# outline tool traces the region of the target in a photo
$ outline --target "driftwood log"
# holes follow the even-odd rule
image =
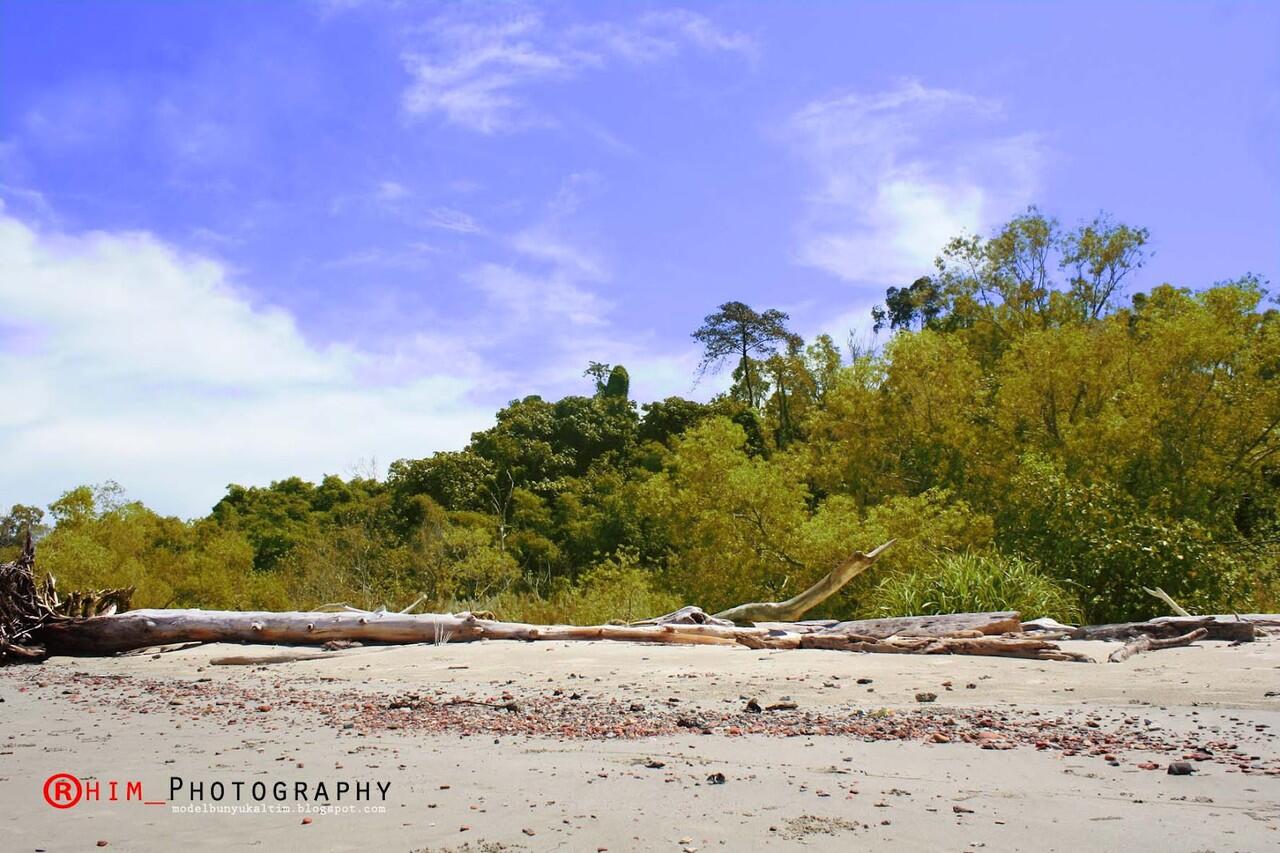
[[[1205,627],[1199,627],[1185,634],[1164,639],[1157,639],[1149,634],[1143,634],[1111,653],[1108,658],[1108,662],[1117,663],[1122,662],[1135,655],[1147,651],[1159,650],[1185,646],[1207,637],[1209,632]]]
[[[1160,617],[1147,622],[1137,622],[1075,628],[1071,630],[1070,638],[1088,640],[1130,640],[1147,634],[1155,639],[1167,639],[1181,636],[1200,628],[1206,629],[1205,639],[1235,642],[1251,642],[1257,637],[1257,626],[1265,624],[1265,616],[1253,618],[1230,616]]]
[[[702,645],[746,645],[758,648],[841,648],[867,651],[952,650],[933,642],[948,637],[938,633],[940,624],[963,624],[964,640],[999,634],[1017,620],[1017,613],[964,614],[963,618],[930,616],[860,622],[841,622],[817,631],[789,631],[773,625],[742,626],[707,623],[575,626],[525,624],[482,619],[473,614],[406,614],[390,612],[255,612],[188,610],[137,610],[115,615],[50,622],[39,633],[49,653],[110,654],[141,648],[194,641],[318,646],[335,640],[397,644],[463,642],[482,640],[562,641],[600,640]],[[889,639],[914,641],[900,647],[875,647],[876,642]],[[849,642],[870,643],[866,648],[853,648]]]
[[[39,659],[50,653],[101,655],[174,644],[214,642],[339,647],[361,644],[437,644],[486,640],[555,641],[619,641],[690,645],[744,646],[757,649],[814,649],[893,654],[958,654],[1075,661],[1092,660],[1085,655],[1061,649],[1054,641],[1066,637],[1078,639],[1135,640],[1111,657],[1121,661],[1141,651],[1183,645],[1202,638],[1247,642],[1255,637],[1255,624],[1274,624],[1279,617],[1173,617],[1140,623],[1076,628],[1045,620],[1023,624],[1017,612],[970,613],[848,621],[798,620],[875,562],[891,542],[866,553],[857,552],[809,588],[785,602],[748,603],[711,615],[694,606],[638,623],[588,626],[526,624],[500,621],[485,613],[435,614],[355,610],[296,612],[256,612],[189,610],[127,610],[130,588],[58,598],[52,578],[36,581],[34,549],[29,540],[18,560],[0,566],[0,660]],[[289,653],[288,659],[303,660],[327,656],[322,653]]]

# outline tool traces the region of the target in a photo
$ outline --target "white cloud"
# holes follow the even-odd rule
[[[584,327],[603,327],[610,305],[589,287],[607,280],[608,276],[600,260],[551,232],[545,225],[519,232],[509,243],[521,257],[521,262],[508,264],[485,263],[466,276],[487,298],[497,311],[494,320],[504,324],[505,333],[510,335],[529,334],[553,340],[563,337],[571,338]]]
[[[744,33],[723,31],[705,16],[685,9],[674,9],[648,13],[640,18],[640,25],[660,33],[665,31],[669,40],[683,39],[704,50],[738,53],[750,59],[756,59],[760,50],[755,39]]]
[[[1000,115],[999,104],[958,92],[928,88],[910,81],[890,91],[870,95],[853,93],[808,104],[791,118],[788,129],[792,142],[811,166],[818,183],[807,199],[807,215],[799,227],[797,260],[852,282],[881,285],[899,284],[931,271],[933,258],[948,239],[963,232],[981,232],[1034,200],[1042,154],[1041,141],[1033,134],[1003,134],[990,128]]]
[[[402,60],[412,80],[402,97],[403,109],[411,116],[438,114],[453,124],[489,135],[556,123],[553,117],[542,113],[529,103],[524,91],[536,83],[571,79],[586,69],[604,67],[615,59],[639,65],[675,57],[687,46],[706,51],[737,53],[754,59],[757,49],[754,40],[742,33],[725,32],[704,16],[684,9],[645,13],[632,22],[577,25],[557,29],[546,25],[540,13],[525,12],[493,21],[478,22],[456,18],[441,18],[419,31],[431,34],[432,43],[428,48],[406,51]]]
[[[568,75],[579,60],[536,45],[536,37],[542,33],[542,22],[538,15],[525,14],[494,24],[477,24],[466,22],[439,23],[436,38],[444,45],[437,56],[413,52],[407,53],[403,60],[414,81],[403,95],[403,108],[410,114],[441,113],[451,122],[486,134],[538,122],[537,118],[527,112],[512,90],[535,80]]]
[[[443,206],[437,206],[427,211],[420,221],[423,226],[463,234],[477,234],[484,231],[472,216],[462,211]]]
[[[398,182],[390,180],[384,180],[379,183],[376,189],[375,196],[379,201],[386,203],[392,203],[407,197],[412,193],[405,186]]]
[[[429,268],[431,257],[440,253],[438,248],[424,242],[415,242],[398,249],[391,249],[376,246],[348,253],[319,265],[326,269],[336,269],[370,267],[393,269],[419,270]]]
[[[229,482],[259,483],[294,474],[312,477],[345,470],[355,459],[374,457],[386,461],[464,444],[470,432],[491,420],[491,406],[472,404],[469,396],[485,379],[475,356],[447,339],[405,341],[406,352],[377,353],[346,347],[317,347],[306,341],[287,312],[255,304],[236,290],[220,264],[177,252],[150,235],[138,233],[59,234],[39,231],[0,210],[0,317],[9,318],[0,331],[0,445],[5,446],[5,464],[0,467],[0,500],[45,502],[75,484],[113,478],[162,510],[202,515]]]

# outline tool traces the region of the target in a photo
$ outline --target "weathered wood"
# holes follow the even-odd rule
[[[689,644],[735,644],[739,635],[765,633],[762,629],[713,625],[665,625],[643,626],[615,625],[586,626],[538,625],[481,620],[470,614],[406,614],[382,611],[365,613],[255,612],[188,610],[138,610],[116,615],[45,624],[39,635],[51,652],[109,654],[137,648],[189,641],[316,645],[335,639],[394,644],[464,642],[486,639],[527,640],[606,640]]]
[[[998,629],[1019,623],[1017,613],[975,614],[844,623],[807,632],[709,624],[615,625],[579,626],[509,623],[477,618],[474,614],[410,614],[390,612],[294,612],[286,613],[183,610],[140,610],[117,615],[61,621],[44,626],[40,636],[52,652],[106,654],[181,642],[232,642],[315,646],[338,640],[390,644],[467,642],[488,639],[534,641],[621,641],[674,644],[739,645],[760,649],[823,649],[874,653],[991,655],[1049,660],[1084,660],[1085,656],[1063,650],[1043,637],[1024,635],[996,636]],[[286,653],[263,657],[233,656],[218,662],[252,664],[321,659],[333,654]]]
[[[633,626],[678,624],[683,625],[710,624],[731,627],[735,626],[732,621],[709,615],[698,606],[685,606],[673,612],[649,619],[628,623]]]
[[[1147,634],[1156,639],[1176,637],[1202,627],[1207,631],[1206,639],[1235,642],[1252,642],[1256,636],[1257,626],[1252,622],[1242,618],[1219,616],[1198,616],[1194,617],[1163,617],[1144,622],[1139,622],[1092,626],[1083,626],[1074,630],[1071,635],[1071,639],[1100,640],[1128,640]]]
[[[909,634],[916,636],[948,636],[963,631],[978,631],[985,635],[1021,632],[1020,614],[1013,611],[1001,612],[904,617],[839,622],[819,632],[823,634],[852,634],[883,639],[891,636]]]
[[[885,638],[852,634],[806,634],[800,636],[799,648],[814,648],[876,653],[901,654],[948,654],[1013,657],[1043,660],[1058,660],[1091,662],[1091,658],[1080,653],[1065,651],[1050,641],[1034,636],[978,636],[968,637],[946,636],[892,636]]]
[[[891,540],[868,552],[856,552],[813,585],[788,600],[781,602],[760,602],[743,604],[715,614],[716,619],[729,620],[736,623],[766,621],[790,622],[800,619],[803,615],[829,598],[846,585],[850,580],[870,567],[895,540]]]
[[[1193,642],[1206,638],[1209,632],[1206,628],[1201,627],[1181,635],[1164,639],[1158,639],[1149,634],[1144,634],[1126,644],[1121,648],[1114,651],[1108,656],[1108,661],[1114,663],[1122,662],[1135,655],[1148,651],[1166,649],[1188,645]]]
[[[46,652],[36,638],[43,626],[52,621],[89,617],[128,609],[133,587],[92,592],[75,591],[63,598],[59,597],[54,579],[50,575],[38,580],[35,571],[35,547],[29,527],[17,560],[0,564],[0,664],[9,659],[40,659]]]

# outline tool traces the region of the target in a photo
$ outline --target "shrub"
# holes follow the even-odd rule
[[[947,555],[925,569],[913,570],[886,578],[874,590],[864,610],[867,616],[898,616],[1015,610],[1027,619],[1047,616],[1069,623],[1078,623],[1083,613],[1075,593],[1045,575],[1034,563],[995,552]]]
[[[1087,618],[1094,624],[1167,615],[1167,607],[1142,591],[1144,587],[1161,587],[1190,612],[1224,612],[1236,608],[1250,596],[1248,573],[1239,556],[1215,542],[1211,532],[1193,519],[1168,519],[1147,511],[1114,484],[1081,482],[1066,475],[1057,463],[1035,456],[1025,458],[1011,485],[1010,499],[1001,521],[1000,547],[1035,560],[1052,577],[1078,588]]]
[[[612,621],[632,622],[670,612],[683,605],[678,595],[655,589],[651,573],[638,567],[633,553],[621,552],[585,572],[577,585],[562,583],[546,597],[530,593],[506,593],[478,601],[454,603],[449,610],[475,609],[492,611],[502,619],[547,624],[605,624]]]

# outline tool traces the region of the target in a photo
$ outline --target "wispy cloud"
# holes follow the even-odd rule
[[[594,287],[608,279],[602,261],[545,226],[537,226],[514,235],[509,244],[518,256],[510,263],[484,263],[466,276],[489,301],[494,311],[494,320],[505,334],[545,338],[552,342],[560,337],[571,338],[584,327],[600,327],[605,325],[610,304],[595,292]]]
[[[378,200],[385,203],[390,203],[399,201],[411,195],[409,189],[399,182],[391,180],[384,180],[379,182],[375,192],[375,195]]]
[[[470,215],[462,211],[443,206],[437,206],[427,211],[419,222],[426,227],[463,234],[477,234],[483,231],[477,221]]]
[[[956,91],[929,88],[911,81],[890,90],[874,94],[851,93],[810,103],[793,115],[788,124],[789,139],[799,154],[809,162],[817,182],[808,196],[806,216],[798,231],[797,260],[849,281],[877,285],[898,284],[928,272],[939,248],[958,233],[980,231],[1034,200],[1044,149],[1037,135],[996,130],[1001,113],[999,103]]]
[[[633,21],[549,26],[539,12],[523,12],[493,20],[442,18],[420,31],[429,38],[429,45],[405,52],[403,59],[412,81],[401,99],[406,113],[415,116],[438,114],[453,124],[488,135],[555,123],[555,118],[538,110],[526,94],[535,84],[572,79],[587,69],[599,69],[615,61],[637,64],[669,59],[689,47],[711,52],[728,52],[754,58],[758,47],[749,35],[721,30],[707,17],[685,9],[646,13]]]

